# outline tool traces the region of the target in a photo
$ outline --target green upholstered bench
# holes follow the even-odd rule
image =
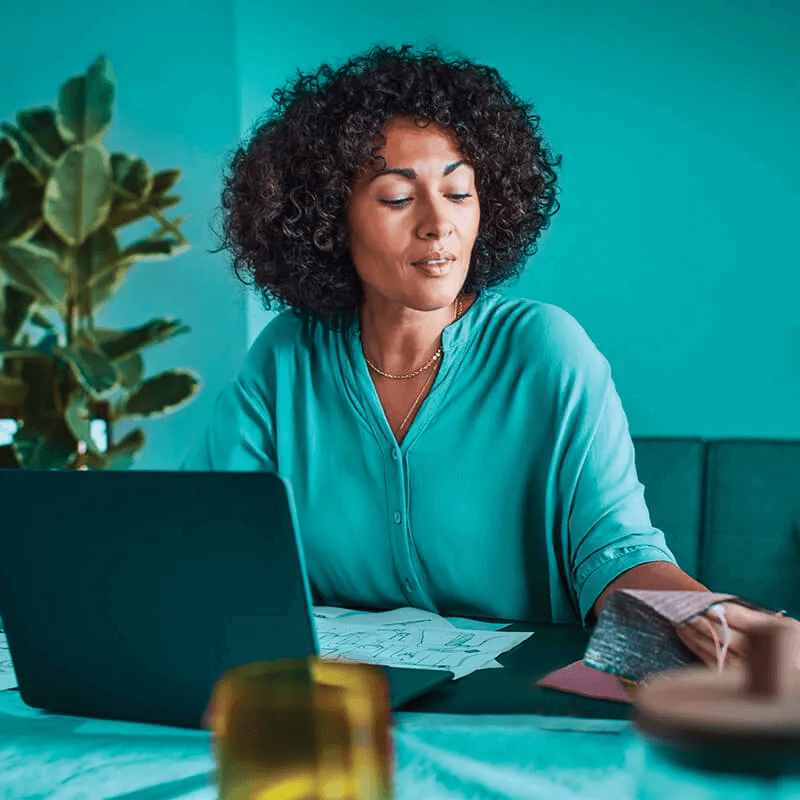
[[[737,594],[800,618],[800,441],[779,440],[634,437],[637,469],[653,524],[664,532],[669,546],[683,569],[712,590]]]

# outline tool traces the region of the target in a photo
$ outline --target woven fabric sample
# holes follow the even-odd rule
[[[664,670],[702,662],[679,639],[674,627],[695,618],[721,602],[734,602],[756,610],[769,611],[761,605],[734,595],[709,592],[678,591],[618,590],[609,596],[590,638],[583,660],[587,666],[633,681],[642,681]]]

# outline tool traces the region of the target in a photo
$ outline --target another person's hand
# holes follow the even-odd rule
[[[744,668],[748,655],[748,632],[762,624],[776,619],[775,615],[754,610],[732,602],[721,603],[725,610],[725,615],[730,631],[730,639],[722,668]],[[676,631],[681,641],[709,667],[716,670],[718,666],[718,651],[724,641],[724,630],[721,620],[713,612],[709,611],[696,618],[691,622],[681,626],[676,626]],[[781,618],[797,626],[800,633],[800,621],[790,618]],[[795,658],[800,661],[800,652]]]

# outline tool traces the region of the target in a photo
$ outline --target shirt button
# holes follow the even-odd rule
[[[398,511],[396,511],[394,515],[394,522],[398,524],[400,524],[402,519],[402,514]]]
[[[407,578],[406,580],[405,578],[405,587],[408,592],[411,592],[413,588],[413,584],[411,580],[412,579]]]
[[[398,460],[400,456],[399,451],[397,448],[393,448],[391,452],[392,457],[394,460]]]

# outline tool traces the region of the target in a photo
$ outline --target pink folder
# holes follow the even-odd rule
[[[537,682],[537,686],[549,688],[580,695],[632,704],[634,699],[624,690],[616,676],[590,668],[578,660],[549,674]]]

